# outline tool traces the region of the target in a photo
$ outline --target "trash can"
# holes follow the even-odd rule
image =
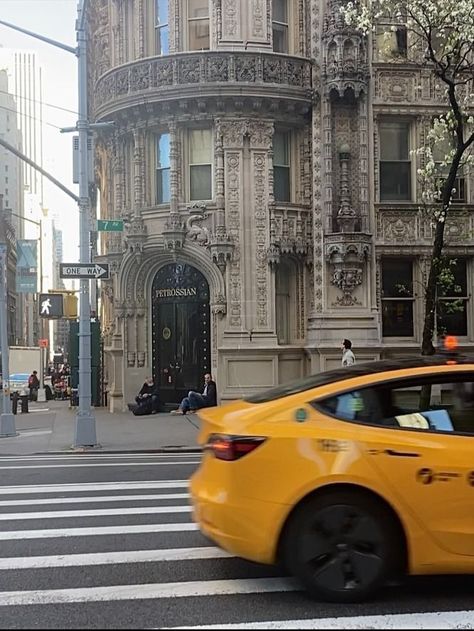
[[[18,404],[19,395],[18,392],[13,392],[11,396],[12,404],[12,412],[15,416],[17,414],[17,410]]]
[[[21,400],[21,412],[24,413],[28,413],[29,411],[28,406],[28,402],[29,396],[25,394],[20,396]]]

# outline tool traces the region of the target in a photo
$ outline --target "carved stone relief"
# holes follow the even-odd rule
[[[241,28],[241,0],[222,0],[222,39],[224,40],[237,41],[242,39]]]

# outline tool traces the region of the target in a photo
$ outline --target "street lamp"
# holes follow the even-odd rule
[[[79,197],[78,201],[80,228],[79,232],[80,240],[80,264],[90,264],[89,233],[89,204],[88,137],[90,131],[99,127],[108,127],[114,123],[103,123],[89,124],[87,114],[87,39],[85,31],[85,12],[87,0],[80,0],[77,7],[76,35],[77,47],[75,48],[1,20],[0,23],[28,35],[74,54],[78,60],[78,119],[75,127],[61,130],[65,131],[77,131],[79,138]],[[91,405],[91,337],[90,314],[90,281],[81,279],[80,284],[79,333],[79,401],[73,447],[93,447],[97,445],[95,417]]]

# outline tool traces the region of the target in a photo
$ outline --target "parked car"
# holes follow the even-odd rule
[[[10,393],[18,392],[19,396],[29,394],[29,389],[28,385],[29,373],[14,373],[10,375]]]
[[[191,479],[192,512],[202,532],[218,545],[236,555],[260,563],[284,565],[316,598],[340,603],[365,600],[392,579],[407,574],[474,573],[474,360],[449,353],[437,356],[371,362],[317,374],[220,407],[200,409],[201,430],[198,438],[204,449],[201,465]]]

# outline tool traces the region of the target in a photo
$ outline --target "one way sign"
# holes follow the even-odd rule
[[[107,279],[110,277],[109,272],[109,264],[104,263],[98,264],[88,264],[90,265],[74,263],[60,263],[60,278],[65,279],[77,278],[80,279]]]

